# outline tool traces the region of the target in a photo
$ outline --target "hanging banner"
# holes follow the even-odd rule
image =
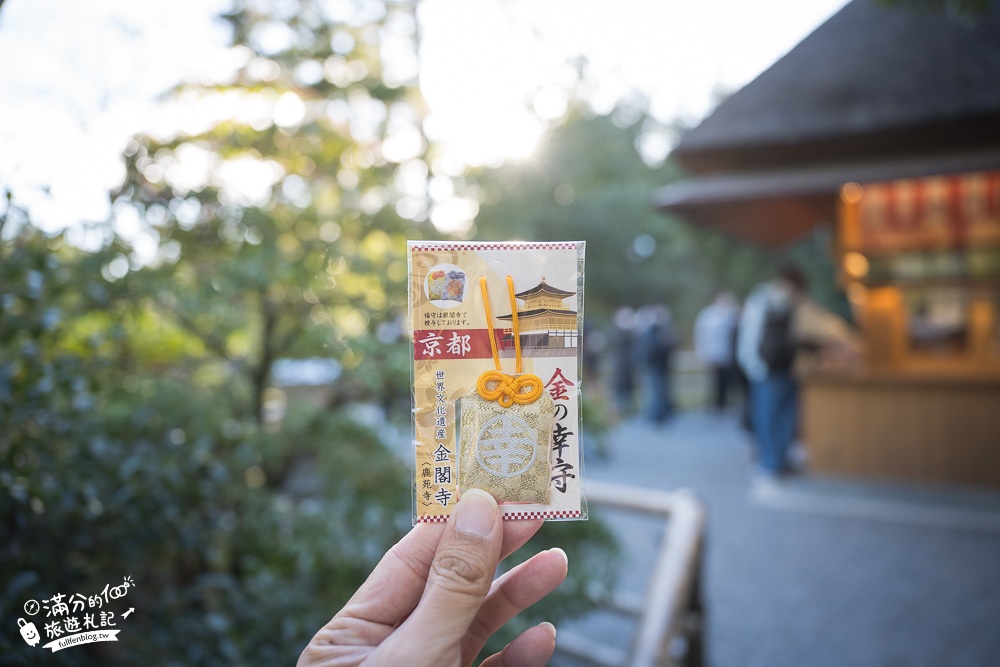
[[[1000,171],[988,171],[864,184],[850,184],[843,189],[843,198],[846,208],[844,224],[851,228],[844,231],[851,249],[869,253],[885,253],[916,250],[953,249],[1000,244]]]

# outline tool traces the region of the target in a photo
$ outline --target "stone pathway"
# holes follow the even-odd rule
[[[793,479],[772,488],[749,484],[749,441],[731,415],[685,412],[661,430],[634,419],[619,426],[610,439],[609,458],[587,457],[587,478],[659,489],[691,488],[703,498],[709,511],[704,591],[708,622],[705,637],[711,667],[877,667],[914,666],[983,667],[1000,664],[1000,492],[906,484],[808,477]],[[620,589],[626,594],[642,596],[645,578],[663,531],[653,520],[607,512],[626,548]],[[626,651],[635,621],[616,612],[602,611],[565,625],[565,629]],[[584,664],[557,654],[552,663],[556,667]]]

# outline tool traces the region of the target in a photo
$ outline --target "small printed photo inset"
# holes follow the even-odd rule
[[[452,264],[440,264],[432,267],[425,280],[424,287],[427,298],[436,306],[442,308],[454,308],[463,302],[466,288],[466,273],[457,266]]]

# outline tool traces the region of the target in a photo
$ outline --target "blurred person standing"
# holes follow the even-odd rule
[[[738,390],[741,397],[740,426],[746,431],[752,433],[753,429],[751,415],[750,384],[746,374],[738,361],[739,323],[743,308],[743,304],[740,300],[736,302],[736,325],[731,333],[730,348],[733,361],[731,368],[732,373],[730,387]]]
[[[793,471],[789,463],[789,452],[798,432],[798,383],[795,376],[795,369],[802,352],[812,352],[831,345],[854,346],[854,334],[846,321],[822,308],[807,296],[805,275],[796,265],[785,265],[780,269],[777,277],[754,288],[746,300],[740,317],[737,352],[738,361],[750,381],[751,419],[757,445],[757,469],[762,478],[773,478]]]
[[[728,389],[735,378],[733,338],[737,327],[739,313],[736,301],[731,292],[721,291],[716,293],[711,303],[699,312],[696,318],[694,328],[694,345],[696,357],[711,370],[713,380],[713,406],[720,411],[726,408]]]
[[[659,304],[643,307],[640,318],[643,328],[641,348],[644,356],[644,369],[647,380],[647,418],[657,426],[662,426],[673,413],[674,408],[670,383],[672,356],[677,343],[677,336],[670,309],[666,305]]]
[[[619,415],[623,417],[632,414],[635,390],[635,381],[636,313],[631,307],[622,306],[615,311],[612,322],[611,347],[612,356],[611,387]]]

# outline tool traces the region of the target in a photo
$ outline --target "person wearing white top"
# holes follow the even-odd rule
[[[721,410],[725,408],[727,401],[727,390],[732,381],[734,360],[733,337],[737,324],[739,313],[735,297],[729,292],[722,291],[716,294],[712,302],[698,313],[694,327],[694,344],[695,352],[699,360],[712,370],[714,405],[716,409]]]
[[[803,350],[838,344],[853,345],[856,337],[847,322],[816,304],[806,293],[804,275],[798,267],[788,265],[781,269],[777,278],[757,286],[746,299],[739,321],[737,359],[750,383],[751,421],[757,441],[758,468],[767,476],[790,473],[788,455],[798,431],[798,388],[794,368]],[[791,350],[787,363],[777,364],[772,355],[770,363],[763,353],[764,333],[775,317],[787,317],[787,335]]]

